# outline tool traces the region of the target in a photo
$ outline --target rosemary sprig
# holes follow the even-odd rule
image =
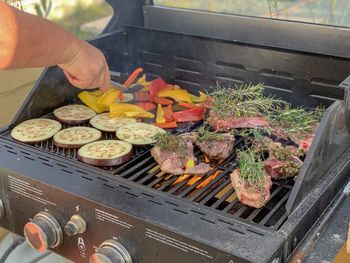
[[[259,186],[260,185],[265,174],[263,161],[261,160],[260,155],[255,152],[255,151],[248,149],[246,150],[238,150],[237,152],[237,156],[239,161],[240,175],[240,179],[245,180],[250,184],[255,186]]]
[[[269,112],[280,105],[285,103],[283,101],[275,99],[273,96],[266,96],[263,94],[264,90],[264,85],[261,83],[256,85],[250,84],[245,84],[231,89],[223,87],[219,87],[210,94],[213,99],[212,103],[211,108],[218,116],[223,118],[230,117],[252,117],[258,115],[265,114]]]
[[[222,135],[216,131],[210,131],[208,127],[204,126],[201,126],[198,130],[198,136],[197,140],[200,142],[207,142],[217,140],[222,140],[224,139]]]
[[[184,154],[186,150],[186,143],[184,140],[177,136],[170,133],[159,133],[154,136],[155,144],[156,147],[157,145],[160,149],[169,151],[174,152],[180,155]]]
[[[305,135],[311,133],[314,127],[321,119],[324,112],[323,108],[319,107],[313,110],[307,110],[302,107],[295,108],[291,108],[288,104],[284,109],[278,109],[275,113],[270,115],[269,118],[271,123],[273,127],[281,128],[284,133],[288,136],[299,135]]]
[[[278,160],[283,162],[288,161],[290,161],[294,156],[299,157],[305,154],[303,150],[301,149],[293,149],[290,147],[286,147],[274,145],[274,146],[270,148],[270,152],[272,156],[273,156]]]

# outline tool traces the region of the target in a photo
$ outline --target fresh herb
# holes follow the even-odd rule
[[[254,151],[247,149],[249,150],[238,150],[237,153],[238,158],[239,162],[240,174],[240,179],[247,181],[248,183],[252,185],[257,186],[261,185],[262,179],[264,178],[265,174],[263,161],[261,159],[259,154],[258,154]]]
[[[305,154],[303,150],[293,147],[283,147],[282,145],[274,144],[270,148],[270,154],[278,160],[283,162],[288,161],[290,161],[293,157],[297,157],[301,156]]]
[[[180,155],[184,154],[186,150],[186,142],[181,138],[177,136],[170,133],[159,133],[154,136],[154,140],[156,141],[155,146],[158,146],[160,149],[169,151],[174,152]]]
[[[245,84],[239,87],[228,89],[230,88],[219,87],[209,95],[214,99],[211,105],[211,109],[220,117],[224,118],[229,117],[252,117],[258,115],[265,114],[269,112],[285,102],[276,99],[272,96],[266,96],[263,94],[264,90],[264,85],[261,83],[256,85],[250,84]]]
[[[281,132],[288,136],[299,135],[306,135],[312,132],[315,126],[321,119],[325,109],[319,107],[313,110],[307,110],[301,107],[296,108],[292,108],[288,105],[282,109],[278,109],[275,113],[269,116],[272,126],[277,128],[277,130],[281,128]]]
[[[204,126],[201,126],[198,130],[198,136],[197,140],[200,142],[208,142],[216,140],[222,140],[224,139],[222,135],[216,131],[210,131],[208,127]]]

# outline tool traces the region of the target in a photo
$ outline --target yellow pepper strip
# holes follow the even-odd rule
[[[90,94],[96,96],[96,97],[100,97],[104,94],[103,93],[102,91],[98,89],[99,90],[90,91]]]
[[[140,90],[143,91],[149,91],[149,86],[152,82],[153,81],[148,81],[146,80],[146,76],[144,73],[141,78],[138,79],[137,84],[144,86],[144,88]]]
[[[200,92],[200,96],[196,96],[191,94],[190,95],[192,99],[193,103],[201,103],[206,101],[207,99],[207,95],[204,93],[200,91],[199,94]]]
[[[103,94],[99,99],[98,101],[98,105],[102,107],[108,107],[113,103],[119,98],[121,92],[119,90],[112,88],[111,88]]]
[[[158,104],[157,108],[156,123],[158,124],[162,124],[166,123],[166,120],[164,116],[164,111],[161,104]]]
[[[189,93],[185,90],[178,87],[179,88],[175,87],[171,88],[168,88],[160,91],[158,95],[160,97],[168,97],[172,98],[177,101],[181,101],[185,102],[192,103],[192,99],[190,93]]]
[[[110,105],[110,116],[113,117],[125,117],[152,118],[156,117],[151,113],[146,111],[137,105],[125,103],[114,103]]]
[[[98,103],[99,97],[96,96],[91,93],[93,92],[84,91],[80,93],[79,92],[78,96],[82,102],[88,106],[89,108],[93,110],[97,113],[101,113],[109,110],[107,109],[109,108],[99,106]]]

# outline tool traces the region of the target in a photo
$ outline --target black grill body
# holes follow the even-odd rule
[[[31,118],[52,117],[51,112],[57,107],[77,102],[78,90],[71,87],[60,70],[55,67],[47,69],[40,78],[12,123],[0,132],[0,196],[5,206],[5,217],[0,220],[0,225],[18,234],[23,235],[23,226],[39,211],[49,211],[63,227],[73,214],[78,213],[86,219],[88,226],[86,233],[72,237],[64,236],[63,244],[54,251],[76,262],[86,262],[97,247],[106,239],[115,238],[128,249],[135,262],[282,262],[286,260],[345,183],[349,169],[350,145],[348,124],[349,110],[348,86],[350,81],[345,80],[349,72],[350,60],[344,56],[341,49],[334,51],[326,45],[313,54],[308,49],[310,42],[303,49],[299,49],[299,42],[293,46],[278,39],[273,43],[263,43],[255,35],[249,43],[249,33],[237,35],[235,40],[231,31],[221,29],[232,20],[239,22],[242,18],[233,16],[208,14],[193,11],[181,11],[150,6],[141,6],[142,1],[134,1],[132,5],[117,1],[112,4],[135,15],[131,22],[124,16],[114,17],[106,29],[106,33],[90,42],[103,51],[112,70],[122,72],[122,77],[137,67],[142,66],[149,77],[161,76],[171,83],[176,83],[194,93],[220,85],[231,87],[246,82],[258,83],[264,81],[266,93],[282,98],[296,106],[313,107],[323,105],[327,108],[307,157],[296,181],[290,180],[275,182],[271,194],[271,201],[262,209],[253,209],[242,205],[232,197],[235,193],[230,187],[229,173],[238,165],[234,154],[193,185],[188,185],[189,178],[180,184],[174,185],[175,178],[165,178],[150,155],[148,147],[135,149],[135,158],[126,164],[110,168],[96,168],[76,161],[76,152],[55,147],[51,141],[32,145],[26,145],[13,141],[10,136],[11,129],[20,122]],[[186,21],[174,19],[187,16],[189,12],[195,21],[203,21],[198,25],[178,28],[175,24],[169,29],[169,21],[176,21],[183,26]],[[194,123],[178,128],[178,133],[194,129],[198,124]],[[217,171],[218,175],[205,187],[198,186]],[[208,31],[213,22],[218,27],[218,32]],[[271,22],[260,19],[263,29]],[[105,138],[114,138],[114,135],[105,134]],[[280,33],[285,31],[282,21]],[[166,20],[164,14],[172,15]],[[203,158],[198,151],[197,158]]]

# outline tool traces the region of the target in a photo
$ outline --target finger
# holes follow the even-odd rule
[[[105,62],[104,78],[103,84],[100,87],[101,90],[105,92],[106,91],[109,89],[110,85],[111,78],[109,68],[107,64]]]

